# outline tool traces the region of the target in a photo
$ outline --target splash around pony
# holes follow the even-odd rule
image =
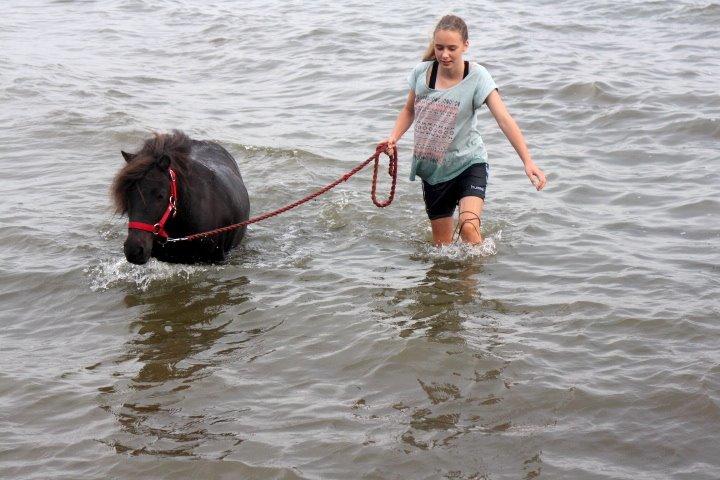
[[[115,176],[111,189],[111,194],[117,213],[128,215],[128,234],[124,244],[124,253],[129,263],[144,264],[152,257],[162,261],[179,263],[216,262],[224,261],[229,251],[240,243],[245,233],[245,227],[191,242],[165,243],[167,237],[181,237],[244,221],[249,217],[250,206],[248,194],[236,162],[227,150],[215,142],[194,140],[177,130],[169,134],[156,134],[145,142],[136,154],[121,152],[127,163]]]

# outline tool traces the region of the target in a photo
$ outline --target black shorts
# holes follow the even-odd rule
[[[485,199],[485,194],[489,172],[489,167],[486,162],[472,165],[451,180],[432,185],[422,180],[423,196],[428,216],[430,220],[452,216],[461,198],[468,196],[473,196]]]

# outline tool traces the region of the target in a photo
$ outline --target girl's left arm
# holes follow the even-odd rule
[[[547,182],[546,176],[534,162],[531,157],[520,129],[508,111],[504,103],[496,89],[488,95],[486,102],[487,105],[499,126],[514,148],[524,164],[526,174],[532,183],[538,191],[543,189]]]

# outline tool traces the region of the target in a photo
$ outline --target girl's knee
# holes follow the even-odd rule
[[[475,219],[467,219],[461,220],[459,232],[461,237],[465,242],[472,243],[478,243],[482,242],[482,234],[481,236],[479,221]]]
[[[479,229],[475,222],[471,220],[467,220],[461,223],[460,230],[461,234],[466,235],[475,234],[479,234]]]

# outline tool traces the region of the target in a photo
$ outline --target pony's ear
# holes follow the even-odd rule
[[[162,154],[158,160],[157,161],[157,165],[160,169],[164,170],[168,168],[169,168],[171,161],[170,157],[166,154]]]
[[[136,154],[131,154],[124,151],[121,151],[122,156],[124,157],[125,161],[129,163],[130,162],[136,157]]]

